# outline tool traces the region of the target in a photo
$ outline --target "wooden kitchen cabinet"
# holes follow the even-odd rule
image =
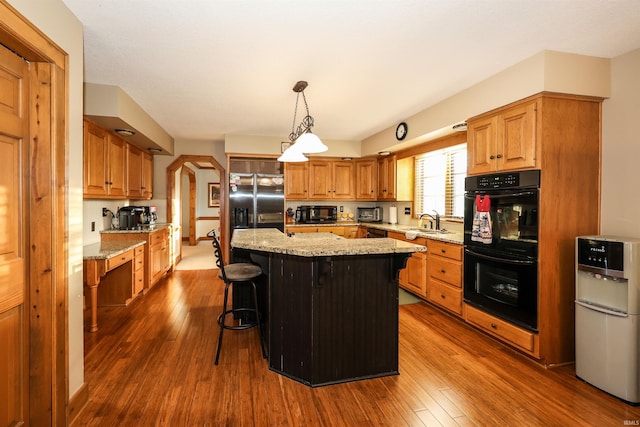
[[[408,157],[399,159],[394,155],[390,156],[384,157],[378,159],[378,192],[377,199],[381,201],[413,201],[414,197],[414,178],[415,174],[414,167],[414,157]]]
[[[135,146],[129,144],[127,148],[127,157],[128,179],[128,196],[131,198],[142,198],[143,196],[142,186],[143,178],[143,151]]]
[[[400,287],[418,296],[426,299],[428,297],[427,278],[428,252],[415,252],[407,260],[405,268],[400,270],[398,279]],[[427,240],[421,237],[411,240],[407,239],[403,233],[389,232],[387,237],[420,245],[427,246]]]
[[[434,304],[449,311],[458,316],[462,317],[463,290],[462,245],[430,239],[428,239],[427,244],[429,257],[428,262],[428,277],[427,281],[428,297],[429,301]]]
[[[339,199],[346,200],[353,199],[355,194],[354,175],[354,163],[350,161],[313,160],[309,161],[308,190],[308,199]]]
[[[143,291],[145,282],[145,268],[144,246],[137,246],[134,251],[134,271],[133,294],[138,295]]]
[[[145,293],[149,291],[157,282],[165,276],[172,266],[170,254],[169,227],[163,227],[149,231],[145,230],[121,232],[105,232],[101,233],[101,241],[107,242],[112,241],[145,241],[144,250],[144,268],[143,291]]]
[[[536,138],[537,121],[536,117],[537,109],[537,101],[531,101],[523,104],[501,110],[491,115],[469,120],[467,134],[468,165],[467,174],[472,175],[537,167]]]
[[[142,184],[141,188],[142,192],[142,199],[151,199],[153,196],[153,157],[150,153],[143,152],[142,157]]]
[[[395,200],[396,196],[396,155],[383,157],[378,159],[378,189],[377,200]]]
[[[376,159],[367,159],[363,160],[355,160],[355,172],[356,176],[355,181],[355,198],[358,200],[371,200],[375,201],[377,199],[378,171],[377,163]]]
[[[122,138],[109,132],[90,121],[85,119],[84,124],[84,146],[83,172],[84,181],[83,194],[84,198],[127,199],[152,199],[153,157],[139,148],[129,143]]]
[[[126,145],[126,141],[111,134],[89,121],[84,120],[84,134],[83,151],[84,161],[84,181],[83,194],[85,198],[124,198],[127,192]]]
[[[306,161],[301,163],[285,163],[284,167],[285,189],[285,198],[292,200],[304,200],[308,198],[308,165]]]

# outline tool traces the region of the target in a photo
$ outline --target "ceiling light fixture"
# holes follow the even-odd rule
[[[115,129],[114,132],[121,136],[128,137],[135,135],[135,131],[128,129]]]
[[[304,154],[325,152],[328,148],[311,130],[314,125],[314,120],[309,111],[308,105],[304,91],[309,84],[305,81],[299,81],[293,86],[293,91],[297,93],[292,129],[289,138],[292,144],[278,159],[278,161],[285,162],[298,162],[307,161],[308,159]],[[302,95],[305,106],[306,114],[296,129],[296,119],[300,94]]]
[[[383,156],[388,156],[392,153],[389,151],[381,151],[377,153],[380,155]]]

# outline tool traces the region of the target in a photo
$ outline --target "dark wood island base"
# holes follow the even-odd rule
[[[264,299],[261,309],[266,328],[269,368],[278,373],[312,387],[398,374],[398,273],[411,255],[410,251],[368,254],[363,251],[355,255],[303,256],[245,248],[234,248],[234,259],[248,257],[262,267],[264,274],[261,293]],[[317,245],[317,240],[308,244]],[[379,245],[382,239],[375,239]]]

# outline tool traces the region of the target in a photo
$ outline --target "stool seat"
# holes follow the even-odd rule
[[[232,263],[224,266],[224,274],[226,275],[226,279],[232,282],[237,281],[248,281],[257,277],[261,275],[262,271],[260,267],[256,265],[248,263]],[[219,273],[218,277],[224,280],[223,274],[221,269]]]

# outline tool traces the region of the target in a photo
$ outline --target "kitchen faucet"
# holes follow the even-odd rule
[[[435,220],[436,224],[435,230],[440,232],[440,216],[437,211],[433,210],[434,213],[435,211],[435,217],[431,214],[427,213],[423,213],[419,215],[419,228],[422,228],[422,217],[427,216]]]

